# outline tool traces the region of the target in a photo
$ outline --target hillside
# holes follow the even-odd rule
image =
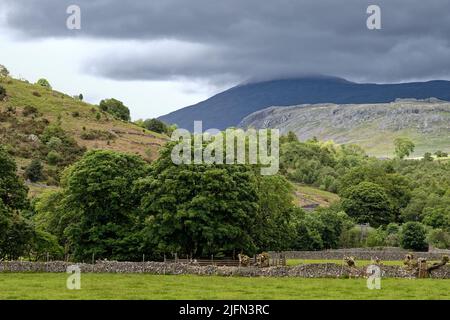
[[[305,210],[312,210],[318,207],[328,207],[334,203],[338,202],[340,198],[338,195],[318,188],[313,187],[294,183],[294,188],[295,204]]]
[[[394,101],[398,98],[410,98],[423,99],[434,97],[444,100],[450,101],[450,81],[438,81],[392,84],[363,84],[351,82],[343,79],[330,77],[306,77],[304,78],[276,80],[239,85],[195,105],[184,108],[163,116],[159,118],[168,123],[175,123],[180,127],[192,130],[194,120],[203,120],[203,128],[211,128],[224,129],[237,125],[243,118],[252,113],[273,106],[287,106],[307,104],[329,103],[344,104],[385,103]]]
[[[77,160],[84,151],[94,149],[106,149],[131,153],[139,154],[149,161],[157,157],[159,148],[168,138],[164,136],[144,129],[133,124],[116,119],[111,115],[101,111],[98,107],[73,98],[67,95],[41,86],[10,78],[0,78],[0,84],[6,91],[6,96],[0,103],[0,142],[17,160],[20,175],[33,159],[40,159],[44,166],[44,178],[36,184],[30,184],[32,193],[36,193],[47,185],[57,185],[62,170],[69,164]],[[61,128],[61,132],[54,128],[52,134],[58,138],[48,142],[44,136],[54,127]],[[52,156],[48,155],[53,150]]]
[[[415,156],[421,156],[426,152],[434,152],[438,150],[450,151],[450,103],[434,99],[422,100],[407,99],[385,104],[351,104],[347,105],[329,104],[305,105],[286,107],[272,107],[254,113],[245,118],[239,125],[240,127],[269,128],[278,128],[284,133],[291,131],[295,132],[300,139],[304,140],[316,137],[320,140],[332,140],[340,144],[354,143],[362,146],[369,154],[382,157],[391,157],[394,151],[393,140],[397,137],[409,137],[416,145]]]

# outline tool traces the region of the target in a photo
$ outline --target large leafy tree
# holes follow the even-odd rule
[[[108,151],[90,151],[83,158],[68,169],[63,180],[64,193],[61,207],[67,212],[62,218],[68,223],[63,232],[67,239],[67,244],[77,260],[89,259],[94,255],[98,258],[116,259],[120,260],[129,259],[133,260],[141,256],[139,235],[140,217],[136,208],[139,202],[139,196],[131,191],[134,181],[144,176],[147,164],[138,156]]]
[[[415,146],[415,145],[410,139],[406,138],[398,138],[394,140],[395,152],[398,158],[402,159],[408,156],[412,153],[414,152]]]
[[[113,98],[109,99],[105,99],[101,101],[99,105],[100,109],[113,115],[118,118],[127,121],[131,120],[130,119],[130,112],[129,108],[125,106],[122,102]]]
[[[361,182],[360,184],[351,187],[345,190],[343,194],[342,205],[344,211],[358,223],[370,223],[371,226],[376,227],[387,224],[393,220],[392,209],[391,203],[384,189],[377,184],[369,182]]]
[[[17,169],[14,160],[8,155],[4,149],[0,147],[0,258],[16,259],[24,253],[26,246],[30,240],[32,231],[31,227],[21,214],[21,211],[28,208],[29,204],[27,198],[27,188],[22,181],[17,175]]]
[[[137,187],[138,193],[143,194],[141,206],[144,213],[148,216],[146,232],[148,245],[161,252],[175,252],[197,256],[207,256],[221,252],[231,253],[235,250],[251,253],[255,252],[256,244],[251,236],[258,212],[257,203],[258,199],[256,181],[252,170],[245,165],[174,165],[170,159],[170,147],[168,147],[154,164],[150,175],[138,183]]]
[[[402,247],[406,249],[411,249],[417,251],[422,251],[427,249],[428,245],[426,241],[426,236],[427,234],[426,229],[421,223],[417,222],[406,222],[402,227],[400,238],[400,242]]]
[[[147,119],[143,122],[143,126],[147,129],[158,133],[167,133],[169,130],[168,126],[163,122],[157,119]]]
[[[18,177],[17,172],[17,167],[15,162],[4,149],[0,146],[0,198],[3,204],[7,208],[11,210],[17,210],[24,209],[28,207],[28,202],[27,198],[28,188],[24,184],[23,180]]]
[[[232,255],[241,252],[252,254],[258,250],[281,249],[289,246],[293,236],[292,216],[294,212],[291,195],[291,187],[285,179],[280,177],[262,177],[256,168],[248,165],[199,164],[185,165],[187,164],[175,165],[171,159],[171,150],[174,144],[168,144],[162,151],[159,159],[153,163],[150,175],[146,178],[139,181],[136,186],[136,193],[142,194],[141,209],[147,217],[145,232],[148,246],[160,252],[186,254],[199,257],[219,254]]]

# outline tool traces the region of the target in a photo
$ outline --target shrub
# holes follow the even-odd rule
[[[424,154],[423,160],[426,161],[432,161],[434,160],[431,153],[429,152],[428,152]]]
[[[168,128],[166,124],[163,122],[157,119],[148,119],[143,122],[143,126],[147,129],[158,133],[164,133],[168,132]]]
[[[4,99],[6,96],[6,89],[3,88],[5,87],[0,86],[0,101]]]
[[[34,114],[38,114],[38,112],[37,108],[36,108],[32,106],[25,106],[23,111],[23,115],[26,116]]]
[[[47,154],[47,162],[52,165],[55,165],[59,163],[61,159],[61,155],[57,152],[53,150]]]
[[[52,88],[50,84],[47,79],[42,78],[40,79],[36,82],[37,85],[50,89]]]
[[[46,144],[50,149],[55,150],[60,148],[62,144],[62,140],[59,138],[54,136],[50,138]]]
[[[423,251],[427,249],[426,234],[427,233],[425,227],[421,223],[417,222],[407,222],[402,226],[402,230],[400,236],[400,243],[403,249],[411,249],[417,251]]]
[[[435,229],[430,232],[430,233],[428,237],[428,242],[433,246],[440,249],[450,249],[450,233],[442,229]]]
[[[89,129],[91,130],[83,131],[80,136],[83,140],[110,140],[115,138],[115,136],[111,133],[107,131],[101,130]]]
[[[435,152],[435,154],[438,158],[447,157],[448,157],[448,153],[440,151],[441,150],[439,150]]]
[[[8,70],[5,66],[1,65],[0,66],[0,77],[7,77],[9,75],[9,71]]]
[[[130,119],[130,112],[129,108],[125,106],[122,102],[113,98],[109,99],[106,99],[101,101],[99,106],[101,110],[106,112],[116,117],[125,121],[129,121]]]
[[[25,177],[31,181],[32,182],[36,182],[42,179],[43,177],[42,169],[43,169],[42,163],[37,159],[34,159],[26,169],[25,172]]]

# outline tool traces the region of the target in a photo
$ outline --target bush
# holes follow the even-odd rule
[[[91,130],[83,131],[80,136],[82,140],[110,140],[115,139],[115,135],[107,131],[101,130],[89,129]]]
[[[9,75],[9,71],[8,70],[5,66],[1,65],[0,66],[0,77],[7,77]]]
[[[47,79],[42,78],[40,79],[36,82],[37,85],[50,89],[52,88],[50,84]]]
[[[51,165],[55,165],[59,163],[61,159],[61,155],[57,152],[53,150],[47,154],[47,162]]]
[[[400,243],[403,249],[411,249],[417,251],[423,251],[427,250],[426,233],[427,233],[425,227],[421,223],[417,222],[406,222],[402,227],[400,238]]]
[[[34,159],[26,169],[25,172],[25,177],[31,181],[32,182],[36,182],[42,179],[43,177],[42,169],[43,169],[42,163],[37,159]]]
[[[125,106],[122,102],[113,98],[109,99],[106,99],[101,101],[99,106],[101,110],[106,112],[116,117],[125,121],[129,121],[130,119],[130,112],[129,108]]]
[[[147,129],[158,133],[166,133],[168,132],[168,128],[166,124],[163,122],[157,119],[148,119],[143,122],[143,126]]]
[[[433,246],[440,249],[450,249],[450,233],[444,230],[440,229],[435,229],[430,232],[430,233],[428,237],[428,242]]]
[[[440,158],[444,157],[448,157],[448,153],[440,151],[439,149],[437,152],[435,152],[436,157]]]
[[[5,87],[0,86],[0,101],[4,99],[6,96],[6,89],[3,88]]]
[[[56,150],[60,148],[62,144],[62,140],[59,138],[54,136],[50,138],[46,144],[47,146],[48,147],[53,150]]]
[[[26,116],[34,114],[38,114],[38,112],[37,108],[36,108],[32,106],[25,106],[23,111],[23,115],[26,117]]]

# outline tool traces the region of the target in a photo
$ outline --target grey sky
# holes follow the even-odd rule
[[[438,79],[450,79],[450,2],[445,0],[387,0],[377,1],[355,0],[159,0],[143,1],[81,0],[1,0],[0,11],[4,18],[0,25],[0,62],[29,79],[47,74],[56,88],[73,93],[83,92],[92,103],[109,96],[118,97],[131,107],[134,118],[161,115],[203,99],[227,87],[249,79],[265,79],[315,73],[339,76],[355,81],[386,82]],[[78,4],[82,11],[82,30],[70,31],[65,27],[66,9],[69,4]],[[378,4],[382,11],[382,30],[371,31],[366,28],[366,9],[369,4]]]

